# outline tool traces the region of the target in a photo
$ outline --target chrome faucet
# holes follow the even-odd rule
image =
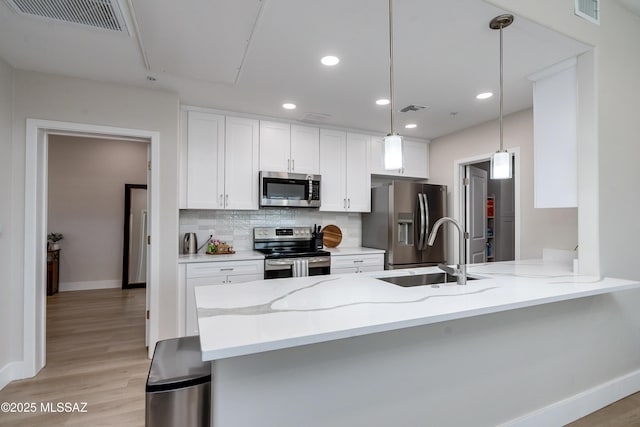
[[[437,233],[441,225],[446,222],[451,222],[457,229],[459,233],[459,264],[455,269],[444,264],[438,264],[438,268],[452,275],[457,277],[457,285],[466,285],[467,279],[465,256],[465,242],[466,234],[462,229],[459,223],[455,219],[448,217],[443,217],[436,221],[428,238],[427,245],[433,246]]]

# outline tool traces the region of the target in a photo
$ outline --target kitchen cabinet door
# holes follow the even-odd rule
[[[225,162],[225,184],[224,201],[225,209],[244,210],[258,210],[258,190],[259,152],[259,125],[257,120],[226,116]]]
[[[429,147],[428,143],[403,139],[403,160],[404,166],[402,170],[402,176],[428,179],[428,151]]]
[[[315,174],[319,174],[319,128],[295,125],[291,125],[291,166],[290,171],[296,173]]]
[[[348,133],[346,145],[346,186],[347,210],[354,212],[370,212],[371,208],[371,181],[369,151],[370,137],[366,135]]]
[[[429,162],[428,152],[429,146],[427,142],[410,140],[403,138],[403,168],[399,169],[388,170],[384,169],[384,141],[382,137],[371,137],[371,174],[390,176],[400,176],[410,178],[420,178],[424,179],[428,178],[428,160]]]
[[[346,132],[326,129],[320,129],[320,173],[322,177],[321,186],[321,211],[345,211],[346,205]]]
[[[187,159],[186,174],[186,208],[195,209],[219,209],[223,207],[220,203],[219,195],[224,193],[224,152],[225,120],[224,116],[215,114],[189,111],[187,117],[186,155]]]
[[[287,123],[273,122],[260,120],[259,151],[259,170],[266,171],[287,172],[290,168],[290,159],[291,126]]]

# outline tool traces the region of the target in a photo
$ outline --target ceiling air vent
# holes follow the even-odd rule
[[[4,0],[8,4],[20,14],[53,19],[70,23],[83,25],[101,29],[119,32],[128,33],[124,18],[123,17],[122,10],[117,0]]]
[[[419,111],[428,107],[421,105],[415,105],[411,104],[413,105],[409,105],[401,109],[400,112],[404,113],[409,112],[414,112]]]
[[[327,119],[331,117],[331,115],[330,114],[322,113],[306,112],[304,116],[301,120],[302,122],[315,123],[319,123],[326,122]]]
[[[599,0],[575,0],[575,14],[587,20],[596,24],[599,24],[600,12]]]

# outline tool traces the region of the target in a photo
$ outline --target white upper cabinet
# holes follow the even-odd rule
[[[185,144],[186,172],[183,176],[187,181],[184,190],[186,194],[185,208],[198,209],[220,209],[218,194],[224,193],[224,175],[219,171],[224,170],[224,153],[225,117],[221,115],[189,111],[187,115],[186,138]]]
[[[577,207],[577,92],[576,59],[572,58],[530,77],[534,82],[534,100],[533,104],[534,116],[534,207],[539,208],[556,208]]]
[[[224,196],[224,208],[238,210],[258,210],[258,196],[259,138],[259,126],[257,120],[226,116],[226,123],[224,185],[225,189]]]
[[[384,169],[384,141],[382,137],[371,137],[371,173],[377,175],[398,176],[402,177],[428,179],[429,146],[427,142],[410,140],[403,138],[403,167],[399,169],[389,170]]]
[[[322,177],[321,186],[321,205],[320,210],[325,211],[344,211],[346,207],[346,132],[324,129],[320,129],[320,173]]]
[[[302,126],[298,125],[291,125],[291,139],[290,156],[291,162],[290,167],[290,171],[295,173],[318,174],[320,170],[319,163],[319,128],[315,127]]]
[[[260,170],[267,171],[319,174],[319,129],[315,127],[292,125],[285,123],[265,121],[260,121]]]
[[[204,112],[190,111],[186,115],[186,135],[183,143],[184,167],[185,171],[182,175],[186,182],[181,187],[186,194],[180,207],[190,209],[217,209],[258,210],[258,182],[259,128],[257,120],[232,117]]]
[[[371,178],[369,156],[370,136],[351,133],[347,133],[346,156],[347,167],[346,168],[346,188],[347,210],[357,212],[370,212],[371,208]]]
[[[370,212],[370,190],[371,182],[369,162],[369,151],[370,137],[366,135],[355,134],[332,130],[320,129],[320,173],[322,177],[321,190],[321,211],[337,211]]]
[[[291,125],[287,123],[275,122],[260,120],[260,128],[259,169],[263,171],[275,171],[280,172],[289,171],[290,161]]]

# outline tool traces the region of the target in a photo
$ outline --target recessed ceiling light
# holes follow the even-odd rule
[[[339,58],[335,56],[326,56],[322,58],[321,59],[321,63],[326,66],[334,66],[339,63]]]
[[[291,110],[296,109],[296,105],[292,103],[285,103],[281,106],[285,109]]]
[[[411,124],[407,124],[406,123],[405,128],[410,129],[416,128],[417,126],[417,124],[413,124],[413,123]]]
[[[377,101],[376,99],[376,104],[379,105],[387,105],[391,102],[387,99],[378,99]]]
[[[483,92],[485,93],[481,93],[476,96],[477,99],[482,100],[487,99],[493,96],[493,93],[491,92]]]

